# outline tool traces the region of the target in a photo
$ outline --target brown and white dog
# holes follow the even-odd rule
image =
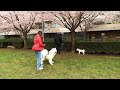
[[[85,54],[85,50],[83,49],[81,49],[77,48],[76,51],[78,51],[78,54],[82,53],[84,55]]]
[[[43,64],[44,60],[47,59],[52,66],[54,62],[53,63],[53,59],[57,52],[57,49],[56,48],[52,48],[49,52],[47,49],[43,49],[41,52],[41,55],[42,59],[41,64]]]

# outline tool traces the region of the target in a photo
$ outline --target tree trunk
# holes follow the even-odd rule
[[[71,35],[71,50],[74,54],[76,47],[76,35],[75,31],[72,30]]]
[[[27,49],[27,34],[26,33],[22,36],[24,36],[24,47],[22,48]]]

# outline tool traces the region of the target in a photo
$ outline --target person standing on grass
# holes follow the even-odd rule
[[[63,42],[62,40],[61,33],[57,33],[55,37],[54,38],[55,46],[56,44],[57,53],[60,54],[61,46]]]
[[[37,58],[37,70],[42,70],[43,69],[43,65],[41,63],[41,58],[42,60],[41,55],[41,51],[44,49],[45,45],[46,44],[43,44],[42,31],[38,31],[38,32],[34,37],[34,45],[32,46],[32,50],[36,52],[35,53]]]

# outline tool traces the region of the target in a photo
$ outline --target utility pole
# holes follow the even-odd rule
[[[43,18],[42,20],[42,30],[43,42],[44,40],[44,33],[45,29],[44,31],[45,27],[45,23]]]
[[[45,27],[44,14],[44,12],[42,12],[42,34],[43,40],[44,42],[44,37]]]

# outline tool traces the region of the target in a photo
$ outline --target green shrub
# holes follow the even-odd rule
[[[7,42],[23,42],[23,39],[21,38],[8,38],[4,40]]]
[[[7,42],[0,42],[0,48],[6,48],[7,46]]]
[[[0,48],[6,48],[8,44],[5,39],[0,39]]]
[[[32,41],[28,41],[27,46],[28,49],[31,49],[34,43]]]
[[[49,50],[52,48],[55,48],[55,43],[53,42],[44,42],[44,44],[46,44],[45,48]]]
[[[71,50],[71,42],[64,42],[63,46],[63,50],[67,51]]]
[[[45,37],[44,42],[54,42],[54,38],[46,38]]]
[[[102,54],[100,53],[113,54],[120,54],[120,42],[111,42],[113,41],[109,42],[85,42],[81,41],[80,37],[79,40],[77,42],[77,48],[85,49],[86,51],[86,53],[92,53],[96,54],[96,53],[100,54],[98,53]],[[23,48],[24,44],[23,39],[19,38],[10,38],[8,39],[0,39],[0,48],[4,48],[8,46],[7,45],[11,42],[14,47],[17,48]],[[52,38],[46,38],[44,42],[42,43],[46,44],[45,48],[49,50],[50,50],[50,49],[55,47],[54,39]],[[66,51],[71,50],[71,42],[69,41],[64,40],[64,44],[62,45],[61,49]],[[33,45],[33,39],[28,39],[28,49],[31,49]]]
[[[15,48],[20,49],[24,47],[24,42],[12,42],[12,44]]]
[[[78,42],[77,45],[77,47],[83,49],[84,48],[85,49],[87,53],[100,53],[113,54],[120,54],[120,42]]]
[[[6,38],[8,39],[4,39],[4,47],[5,47],[10,44],[16,48],[19,48],[17,49],[23,48],[24,43],[23,45],[23,39],[21,38]]]

